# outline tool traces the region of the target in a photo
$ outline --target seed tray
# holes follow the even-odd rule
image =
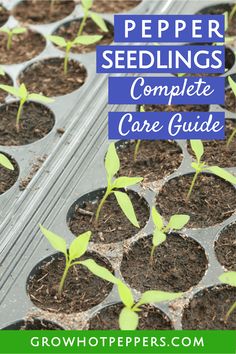
[[[28,317],[35,317],[56,322],[60,326],[66,329],[78,329],[87,328],[88,319],[103,308],[119,301],[118,295],[115,287],[102,303],[83,313],[66,315],[43,311],[35,307],[30,300],[26,290],[26,286],[28,278],[35,266],[54,253],[39,231],[38,224],[41,223],[46,227],[67,238],[68,243],[74,239],[67,224],[69,210],[78,199],[105,186],[104,156],[108,146],[107,135],[107,117],[108,111],[135,110],[134,106],[115,106],[107,107],[107,76],[96,76],[96,83],[91,81],[94,77],[94,55],[88,54],[76,56],[88,68],[93,66],[93,71],[90,80],[94,87],[90,87],[89,79],[82,89],[68,97],[73,105],[71,112],[66,116],[69,120],[66,132],[60,139],[51,133],[44,140],[48,139],[46,152],[51,152],[44,164],[25,191],[16,199],[13,189],[3,196],[7,201],[3,220],[0,231],[1,244],[0,248],[1,266],[0,270],[1,288],[0,293],[1,313],[0,324],[2,328]],[[188,290],[181,299],[169,304],[163,304],[158,306],[170,319],[175,329],[182,329],[181,321],[183,310],[193,296],[203,289],[218,285],[218,277],[225,270],[217,260],[214,250],[214,245],[222,230],[232,223],[236,222],[236,216],[235,212],[221,224],[202,229],[184,229],[182,234],[197,241],[204,248],[208,261],[207,271],[199,283]],[[197,13],[206,6],[218,4],[213,1],[182,1],[147,1],[137,8],[138,13],[158,13],[187,14]],[[139,239],[152,234],[153,226],[150,219],[146,226],[138,233],[126,241],[113,244],[91,244],[90,251],[96,251],[110,261],[116,274],[121,276],[120,267],[124,249],[128,248]],[[193,172],[190,167],[191,157],[187,150],[187,143],[183,141],[177,141],[183,152],[183,160],[181,165],[175,172],[159,181],[132,189],[145,198],[151,209],[162,186],[173,178]],[[23,153],[17,147],[2,150],[13,155],[20,165],[21,170],[29,166],[33,156],[38,156],[45,153],[44,145],[39,142],[30,149],[35,149],[32,155],[26,154],[28,148],[22,147]],[[61,113],[62,101],[65,97],[59,97],[55,104],[55,112]],[[31,156],[24,165],[20,164],[20,156],[26,156]],[[64,115],[61,119],[60,126],[65,124],[65,114],[68,105],[64,105]],[[211,106],[209,111],[223,111],[221,106]],[[226,118],[235,119],[235,114],[226,111]],[[51,32],[59,25],[39,26],[49,28]],[[235,73],[235,66],[226,75]],[[236,174],[236,167],[228,170]],[[112,21],[112,16],[106,16],[107,20]],[[54,146],[52,152],[49,147],[53,142]],[[139,293],[133,289],[137,298]],[[36,145],[41,145],[38,151]]]

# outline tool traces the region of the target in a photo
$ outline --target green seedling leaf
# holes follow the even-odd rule
[[[14,167],[11,162],[5,155],[0,153],[0,166],[3,166],[5,168],[13,171],[14,169]]]
[[[73,42],[73,45],[88,45],[86,46],[99,42],[103,37],[100,35],[80,35],[82,36],[78,36]]]
[[[40,94],[35,94],[33,93],[28,95],[28,100],[31,100],[38,101],[42,103],[48,104],[54,102],[54,99],[44,96]]]
[[[230,23],[233,19],[236,13],[236,4],[235,4],[232,9],[229,15],[229,21]],[[227,28],[228,30],[228,27]]]
[[[167,227],[170,229],[175,230],[180,230],[189,222],[190,218],[188,215],[184,215],[178,214],[180,215],[175,215],[171,217],[169,223]]]
[[[58,251],[63,253],[63,254],[67,256],[67,249],[66,242],[63,238],[48,230],[41,225],[39,225],[41,230],[43,234],[47,239],[54,249]]]
[[[89,14],[94,23],[104,32],[108,32],[108,30],[107,26],[105,22],[101,16],[93,12],[90,12]]]
[[[166,241],[166,234],[157,229],[155,229],[153,233],[153,237],[152,242],[153,242],[153,246],[157,247],[158,246],[164,242]]]
[[[121,330],[134,330],[137,328],[139,320],[138,314],[135,312],[126,307],[122,309],[122,310],[119,317],[119,326]]]
[[[228,80],[231,88],[235,96],[236,96],[236,82],[234,82],[234,80],[229,76]]]
[[[137,220],[133,206],[131,201],[129,197],[126,193],[115,191],[114,193],[118,203],[120,207],[125,215],[129,220],[135,227],[140,228],[139,224]]]
[[[11,95],[12,95],[18,98],[21,98],[19,91],[19,89],[13,87],[8,85],[0,84],[0,89],[4,90],[5,91]]]
[[[67,46],[67,42],[66,41],[63,37],[54,35],[49,35],[51,36],[47,36],[48,40],[49,40],[53,43],[59,46],[59,47],[63,47],[63,48]]]
[[[70,262],[71,261],[80,258],[87,250],[91,235],[91,233],[90,231],[81,235],[74,239],[70,246],[69,251]]]
[[[81,0],[82,5],[85,9],[89,10],[92,6],[93,2],[93,0]]]
[[[27,98],[28,93],[26,87],[24,83],[22,83],[19,88],[19,94],[21,98]]]
[[[11,31],[6,27],[2,27],[1,29],[0,27],[0,32],[7,33],[7,34]]]
[[[198,162],[198,163],[200,162],[202,157],[204,153],[204,148],[202,143],[201,140],[190,140],[191,149],[192,149],[195,155]]]
[[[112,283],[115,284],[117,284],[118,280],[109,270],[97,264],[94,260],[90,259],[88,259],[84,261],[80,261],[80,264],[85,266],[85,267],[89,269],[90,272],[102,279]]]
[[[185,73],[178,73],[177,76],[179,77],[183,77],[187,74]]]
[[[26,28],[22,27],[15,27],[17,28],[13,28],[12,31],[13,34],[21,34],[26,32],[28,30]]]
[[[120,281],[117,283],[119,295],[121,300],[126,307],[130,309],[132,308],[134,304],[134,299],[131,290],[121,281]]]
[[[127,188],[127,187],[135,185],[139,183],[143,180],[143,178],[135,177],[120,177],[116,179],[113,186],[118,189]]]
[[[1,66],[0,68],[0,76],[5,76],[5,72],[3,68]]]
[[[229,25],[229,16],[228,12],[226,12],[222,15],[224,15],[225,23],[225,32],[227,32]]]
[[[107,174],[109,180],[111,180],[119,170],[120,166],[120,162],[116,151],[115,144],[113,143],[111,143],[108,149],[105,160],[105,167]]]
[[[219,280],[223,283],[227,284],[231,286],[236,287],[236,272],[230,271],[232,272],[227,272],[223,274],[219,277]]]
[[[232,175],[232,174],[225,170],[217,166],[211,166],[213,167],[208,167],[207,169],[214,174],[219,177],[235,185],[236,185],[236,177]]]
[[[157,211],[155,207],[153,207],[152,210],[152,219],[154,223],[154,224],[158,230],[162,230],[162,229],[164,226],[163,220],[161,216]]]
[[[145,304],[151,304],[158,303],[175,300],[183,295],[183,293],[175,293],[159,291],[154,291],[150,290],[152,291],[148,291],[142,294],[141,298],[138,303],[137,306],[139,307]]]

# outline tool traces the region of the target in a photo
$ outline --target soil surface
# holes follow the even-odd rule
[[[186,199],[194,174],[189,174],[172,179],[165,184],[158,195],[156,201],[159,212],[168,220],[173,214],[186,214],[190,216],[190,220],[187,227],[192,228],[203,228],[212,226],[221,223],[232,215],[236,209],[236,191],[232,185],[216,176],[203,174],[199,175],[189,201],[187,203]]]
[[[231,112],[236,112],[236,98],[231,88],[228,88],[225,93],[225,104],[224,108]]]
[[[35,93],[41,93],[44,95],[53,97],[54,96],[58,96],[68,94],[76,90],[81,87],[84,83],[87,76],[87,72],[84,66],[78,62],[70,59],[68,66],[68,72],[66,76],[64,73],[64,60],[59,58],[51,58],[43,61],[36,62],[28,67],[21,75],[19,79],[20,83],[25,83],[28,90]]]
[[[103,37],[102,39],[94,44],[88,46],[84,46],[80,45],[80,46],[73,47],[71,51],[77,53],[87,53],[95,51],[97,45],[109,45],[112,41],[113,43],[114,31],[114,27],[110,23],[106,21],[107,29],[108,27],[108,32],[104,32],[90,19],[88,19],[85,26],[83,31],[83,35],[102,35]],[[68,40],[72,40],[76,38],[81,22],[81,20],[74,20],[72,21],[67,23],[58,28],[54,34],[61,36],[67,39]],[[62,49],[63,51],[63,48],[59,48]]]
[[[95,0],[93,5],[92,10],[99,13],[113,13],[126,12],[138,6],[142,1],[143,0],[108,0],[110,1],[104,0]]]
[[[52,1],[50,0],[23,0],[18,3],[13,10],[13,15],[19,20],[24,23],[24,22],[34,24],[41,24],[53,22],[57,21],[71,14],[75,7],[75,2],[72,0],[66,0],[54,1],[54,5],[51,5]]]
[[[216,242],[215,245],[215,251],[218,259],[221,264],[228,270],[232,271],[236,271],[236,224],[233,224],[228,227],[227,227],[221,232],[220,236]]]
[[[13,165],[14,166],[14,170],[13,171],[5,168],[2,166],[0,166],[0,195],[4,193],[13,186],[16,182],[18,178],[19,174],[19,167],[15,160],[10,157],[9,155],[5,154],[3,155],[6,155]]]
[[[25,33],[13,36],[11,49],[7,50],[7,35],[3,33],[0,33],[0,64],[14,64],[23,62],[31,59],[40,54],[43,50],[45,48],[46,42],[44,38],[41,34],[27,30]]]
[[[235,302],[236,296],[236,288],[229,287],[224,285],[213,288],[206,289],[195,295],[191,301],[188,307],[184,310],[182,323],[183,325],[183,329],[190,330],[231,330],[236,329],[236,310],[232,313],[227,322],[223,319],[231,306]]]
[[[169,330],[173,329],[170,319],[160,310],[152,306],[142,306],[142,312],[139,313],[139,325],[137,329],[142,330]],[[116,305],[109,306],[103,309],[89,321],[89,330],[119,330],[119,315],[121,311],[124,306],[121,304],[114,304]]]
[[[0,27],[1,27],[7,22],[9,15],[8,11],[1,5],[0,6]]]
[[[70,211],[71,216],[69,216],[68,224],[71,231],[74,235],[79,235],[86,230],[90,230],[92,233],[92,241],[96,243],[111,243],[123,241],[136,235],[146,224],[149,218],[149,208],[146,201],[136,193],[128,191],[128,194],[132,202],[140,228],[139,229],[132,225],[126,217],[119,206],[115,197],[114,194],[109,196],[101,211],[98,224],[99,225],[95,226],[95,215],[102,196],[101,191],[97,196],[89,200],[87,195],[78,200],[76,207],[72,207]]]
[[[143,292],[149,290],[158,290],[174,292],[180,292],[189,290],[193,286],[198,284],[204,275],[207,268],[207,259],[203,248],[194,240],[190,238],[180,236],[176,234],[171,234],[167,236],[167,240],[156,248],[154,255],[153,262],[150,262],[150,257],[152,246],[152,237],[143,238],[133,244],[128,251],[124,254],[121,266],[121,271],[122,275],[129,285],[139,291]]]
[[[54,259],[48,259],[43,261],[33,277],[29,278],[27,286],[28,293],[33,303],[40,308],[52,312],[61,313],[72,313],[85,311],[97,305],[105,299],[112,289],[113,285],[95,276],[82,265],[78,265],[71,267],[66,278],[63,292],[61,297],[58,296],[58,288],[64,270],[65,264],[64,256],[59,255]],[[87,253],[79,260],[91,259],[95,260],[99,265],[105,267],[111,271],[113,271],[109,262],[104,258],[94,253]]]
[[[4,328],[6,330],[63,330],[63,328],[52,322],[46,320],[36,319],[31,319],[33,320],[19,321],[17,322]]]
[[[162,178],[174,172],[180,165],[182,161],[183,157],[181,148],[174,142],[164,141],[142,141],[140,147],[138,155],[135,162],[134,159],[135,142],[127,142],[121,145],[118,151],[119,159],[120,157],[121,167],[119,171],[121,176],[140,176],[144,177],[144,182],[152,182]]]
[[[199,112],[208,112],[209,110],[209,105],[144,105],[144,108],[146,112]]]
[[[5,85],[9,85],[12,86],[13,84],[13,82],[9,75],[5,74],[6,75],[1,75],[0,78],[0,83]],[[0,90],[0,103],[3,103],[8,94],[2,90]]]
[[[210,165],[217,165],[223,168],[236,167],[236,133],[234,138],[229,146],[227,146],[227,142],[232,133],[236,128],[236,120],[231,120],[227,119],[225,127],[225,133],[226,137],[225,140],[211,141],[203,141],[204,145],[204,154],[202,158],[203,161]],[[190,145],[188,143],[188,152],[193,155]]]
[[[16,119],[19,103],[15,102],[4,105],[0,107],[0,119],[1,123],[0,130],[0,145],[9,146],[26,145],[34,142],[42,138],[48,134],[52,129],[54,125],[54,116],[52,112],[46,107],[38,103],[32,102],[26,103],[23,108],[22,115],[20,122],[20,130],[18,134],[15,127]]]

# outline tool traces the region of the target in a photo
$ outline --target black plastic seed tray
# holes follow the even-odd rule
[[[64,329],[77,329],[88,328],[88,320],[102,309],[119,301],[116,289],[112,289],[102,302],[84,312],[65,314],[41,310],[32,303],[27,292],[28,277],[34,275],[35,269],[41,262],[55,254],[39,231],[38,223],[65,237],[69,243],[74,237],[67,224],[71,216],[72,206],[82,199],[91,199],[91,193],[104,188],[106,183],[104,165],[104,157],[108,147],[107,132],[107,121],[108,111],[134,111],[137,107],[125,106],[107,106],[107,76],[99,76],[95,74],[95,53],[83,55],[71,55],[85,65],[88,72],[88,79],[83,87],[70,95],[59,97],[50,107],[55,115],[55,126],[49,135],[43,140],[28,146],[9,148],[4,147],[1,150],[13,156],[19,164],[22,178],[28,175],[33,160],[39,156],[47,154],[47,159],[24,192],[19,192],[17,185],[0,197],[2,220],[0,231],[0,304],[0,326],[4,328],[13,323],[13,328],[17,328],[17,322],[31,317],[55,322]],[[182,329],[182,315],[193,297],[204,289],[219,286],[218,276],[226,269],[218,262],[215,252],[215,243],[223,229],[236,221],[235,209],[230,214],[225,216],[224,221],[211,227],[183,230],[179,236],[187,242],[194,240],[205,258],[207,266],[198,282],[189,287],[182,298],[170,304],[157,306],[170,320],[174,329]],[[99,254],[109,262],[117,275],[122,276],[121,265],[124,254],[140,239],[146,239],[152,234],[153,226],[150,219],[144,228],[123,242],[113,243],[91,243],[90,250]],[[191,158],[185,141],[176,141],[182,152],[182,161],[178,169],[161,179],[145,184],[132,190],[144,198],[150,209],[155,204],[162,187],[173,179],[193,172],[190,166]],[[135,13],[149,13],[190,14],[197,13],[207,6],[218,5],[217,1],[153,1],[147,0],[131,11]],[[53,32],[58,24],[80,16],[81,10],[79,4],[72,15],[56,24],[38,26],[34,27],[45,35]],[[63,54],[48,44],[44,52],[30,62]],[[6,67],[6,71],[16,80],[19,74],[29,63]],[[209,111],[224,111],[222,106],[210,106]],[[57,128],[65,128],[65,134],[60,138],[56,132]],[[236,63],[224,76],[235,74]],[[235,113],[226,112],[226,118],[235,120]],[[113,22],[113,15],[104,15],[108,22]],[[139,292],[133,288],[134,295],[138,298]],[[236,166],[228,169],[236,174]],[[10,8],[15,2],[7,2]],[[234,329],[236,320],[233,316]],[[225,287],[220,285],[223,292]]]

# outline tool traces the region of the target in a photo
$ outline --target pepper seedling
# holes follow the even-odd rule
[[[170,231],[178,231],[180,230],[189,222],[190,218],[188,215],[182,214],[172,215],[167,225],[165,227],[164,221],[162,217],[158,212],[154,206],[152,209],[152,218],[154,225],[154,229],[152,243],[151,257],[150,258],[151,263],[153,262],[153,258],[156,247],[166,241],[167,235]]]
[[[16,27],[11,29],[7,27],[2,27],[4,28],[0,28],[0,32],[2,32],[6,34],[8,39],[7,40],[7,50],[10,50],[12,46],[12,40],[15,35],[17,35],[25,33],[27,30],[26,28],[22,27]]]
[[[68,64],[70,52],[73,47],[80,45],[87,45],[87,46],[95,43],[101,40],[102,36],[98,35],[88,35],[78,36],[73,40],[71,41],[64,39],[64,37],[53,35],[47,37],[51,42],[57,45],[62,48],[65,48],[65,52],[64,67],[64,74],[66,75],[68,71]]]
[[[15,97],[20,99],[19,107],[17,112],[16,123],[16,129],[17,133],[19,133],[20,127],[20,121],[23,108],[24,104],[28,101],[33,100],[38,101],[38,102],[47,104],[48,103],[52,103],[54,100],[50,98],[44,96],[40,94],[33,93],[29,93],[26,88],[25,84],[22,83],[18,89],[13,86],[6,85],[0,84],[0,89],[1,89],[6,92]]]
[[[234,271],[230,271],[232,272],[227,272],[222,274],[219,278],[219,280],[223,283],[227,284],[231,286],[236,287],[236,272]],[[225,317],[225,321],[227,321],[229,317],[236,308],[236,301],[230,308],[227,313]]]
[[[190,142],[191,148],[195,155],[196,161],[191,164],[192,168],[195,170],[195,174],[190,187],[189,191],[187,195],[187,201],[189,201],[192,192],[199,174],[203,173],[205,171],[211,172],[213,174],[225,180],[226,181],[236,185],[236,178],[232,174],[225,170],[217,166],[207,166],[207,164],[201,160],[204,153],[204,148],[203,144],[201,140],[191,140]]]
[[[231,23],[233,19],[236,14],[236,3],[232,8],[232,9],[229,13],[229,22]]]
[[[144,292],[141,296],[138,302],[135,302],[133,295],[130,289],[120,280],[119,280],[117,284],[118,288],[119,296],[124,306],[119,316],[119,326],[121,330],[136,330],[138,326],[139,322],[139,318],[138,313],[142,311],[142,306],[146,304],[152,304],[175,300],[183,295],[183,293],[175,293],[160,291],[152,290]]]
[[[83,35],[82,34],[88,18],[92,18],[90,19],[104,32],[108,32],[108,29],[105,22],[102,18],[101,16],[96,13],[91,11],[92,6],[93,4],[93,0],[82,0],[81,2],[82,8],[84,15],[79,28],[78,35],[79,36]]]
[[[141,182],[144,178],[136,177],[119,177],[115,179],[115,175],[116,175],[120,168],[120,161],[116,151],[115,144],[111,143],[108,149],[105,160],[105,165],[107,180],[107,188],[105,193],[99,205],[96,213],[95,224],[97,224],[99,219],[100,213],[107,199],[113,192],[119,205],[125,215],[128,219],[134,226],[138,228],[140,227],[136,217],[134,209],[131,200],[126,192],[121,192],[120,190],[128,187],[136,185]]]
[[[141,140],[137,140],[135,143],[134,159],[135,162],[137,159],[138,153],[140,148],[141,142]],[[145,109],[143,104],[141,107],[140,105],[140,109],[139,111],[143,113],[145,112]]]
[[[236,100],[236,82],[229,76],[228,80],[230,85],[230,87],[232,90],[234,94]],[[227,142],[227,147],[229,147],[229,146],[232,142],[235,136],[236,132],[236,127],[231,134]]]
[[[64,271],[59,285],[58,292],[58,296],[61,297],[68,272],[71,267],[78,265],[83,265],[91,272],[95,275],[103,279],[112,283],[117,283],[117,278],[113,276],[111,272],[105,268],[99,265],[92,259],[87,259],[83,261],[78,261],[87,251],[91,235],[90,231],[84,233],[74,239],[70,245],[69,250],[67,250],[67,245],[65,239],[50,231],[45,228],[41,225],[39,225],[42,232],[49,242],[54,249],[64,254],[66,263]]]
[[[0,166],[4,167],[5,168],[13,171],[14,169],[14,167],[11,162],[4,154],[0,153]]]

